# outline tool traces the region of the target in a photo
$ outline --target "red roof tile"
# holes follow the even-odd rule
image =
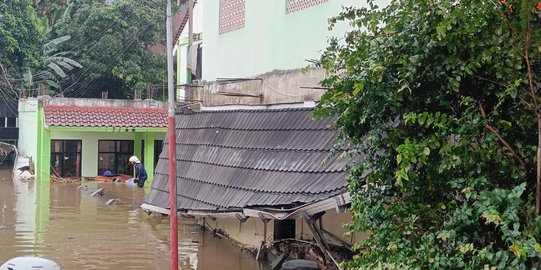
[[[94,107],[72,106],[58,106],[44,105],[45,117],[46,126],[84,127],[167,127],[167,112],[165,109],[143,108],[129,108],[107,107]]]

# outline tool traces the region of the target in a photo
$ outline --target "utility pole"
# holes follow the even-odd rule
[[[185,59],[189,59],[190,51],[192,50],[193,40],[193,14],[194,0],[188,0],[188,41],[187,58]],[[191,84],[192,82],[191,70],[187,68],[187,84]]]
[[[170,239],[171,259],[170,270],[178,270],[178,229],[177,204],[176,167],[175,169],[176,153],[175,117],[175,103],[173,63],[173,50],[172,46],[173,42],[172,25],[172,21],[171,0],[167,0],[166,13],[166,40],[167,56],[168,100],[168,131],[169,153],[169,177],[170,221]]]
[[[189,0],[188,3],[189,4],[188,8],[189,16],[188,35],[188,45],[190,46],[189,49],[191,49],[191,47],[193,44],[193,14],[194,0]]]

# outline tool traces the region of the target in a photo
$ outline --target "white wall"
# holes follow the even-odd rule
[[[217,78],[240,78],[251,77],[277,69],[284,70],[296,69],[309,65],[308,59],[319,59],[322,52],[327,46],[328,38],[332,36],[342,37],[349,26],[343,23],[337,25],[333,32],[328,32],[328,19],[339,14],[344,6],[358,6],[365,5],[364,1],[346,0],[330,0],[322,4],[289,14],[286,13],[286,0],[245,0],[245,28],[219,35],[219,0],[205,2],[203,14],[204,18],[203,33],[203,80],[213,81]],[[388,0],[378,0],[383,4]]]
[[[18,108],[19,112],[19,131],[18,150],[20,155],[26,157],[33,157],[35,162],[37,155],[37,151],[38,123],[37,113],[38,109],[38,102],[37,98],[28,98],[19,100]]]

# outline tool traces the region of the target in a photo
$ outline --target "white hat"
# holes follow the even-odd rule
[[[132,156],[129,158],[129,162],[138,163],[140,163],[139,158],[138,160],[137,156]]]

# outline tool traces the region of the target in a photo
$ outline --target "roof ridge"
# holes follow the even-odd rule
[[[126,107],[119,107],[97,106],[86,106],[66,105],[44,105],[44,109],[50,109],[71,110],[75,109],[82,110],[102,110],[106,111],[123,110],[146,111],[168,112],[166,111],[168,110],[161,108],[148,108]]]
[[[244,108],[235,109],[201,110],[197,111],[193,110],[185,111],[187,110],[179,111],[175,111],[175,115],[189,115],[193,114],[220,113],[227,113],[250,112],[256,113],[271,112],[279,112],[302,111],[314,111],[316,107],[282,107],[278,108],[252,108],[254,109]],[[254,105],[257,106],[262,106],[260,105]]]

